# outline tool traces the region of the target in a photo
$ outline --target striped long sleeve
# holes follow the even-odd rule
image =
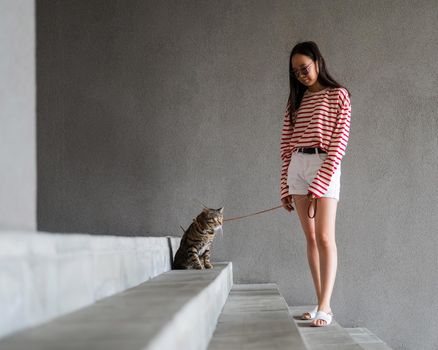
[[[280,197],[281,199],[289,195],[289,188],[287,184],[287,180],[288,168],[291,161],[292,150],[290,147],[290,142],[293,132],[290,121],[288,109],[289,109],[289,104],[288,102],[284,116],[282,132],[280,146],[280,153],[282,161],[280,183]]]
[[[339,95],[339,103],[340,107],[336,117],[336,125],[332,134],[328,148],[328,155],[318,171],[314,179],[310,185],[308,191],[313,194],[318,198],[324,195],[327,191],[334,173],[339,166],[346,150],[349,137],[351,118],[351,103],[347,92],[345,89],[341,89]]]

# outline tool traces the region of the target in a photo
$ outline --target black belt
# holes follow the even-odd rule
[[[315,148],[298,148],[297,151],[300,152],[304,153],[315,154],[317,149],[318,151],[318,153],[327,153],[327,152],[320,148],[319,148],[313,147]]]

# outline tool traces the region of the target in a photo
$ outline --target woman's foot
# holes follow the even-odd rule
[[[301,316],[301,320],[309,320],[314,318],[316,314],[318,307],[318,305],[314,307],[314,309],[308,312],[304,312]]]
[[[322,319],[315,319],[311,322],[311,326],[323,326],[327,325],[327,321],[326,321]],[[331,309],[330,307],[328,308],[318,308],[318,311],[323,311],[333,316],[333,314]]]

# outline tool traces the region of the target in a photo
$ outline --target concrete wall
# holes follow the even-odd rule
[[[0,338],[14,332],[40,324],[90,305],[99,300],[140,284],[171,269],[171,262],[181,239],[173,237],[129,237],[101,235],[49,233],[30,231],[11,231],[3,230],[0,235]]]
[[[36,226],[36,181],[36,116],[35,105],[36,101],[35,70],[35,6],[33,0],[0,0],[0,129],[0,229],[19,229],[34,230]]]
[[[45,231],[140,235],[181,234],[179,224],[186,228],[202,207],[198,200],[212,207],[225,206],[226,217],[252,212],[279,205],[279,142],[282,120],[288,92],[288,60],[290,50],[297,41],[316,40],[326,59],[330,73],[352,91],[352,126],[348,150],[343,162],[342,186],[337,218],[338,272],[331,304],[337,321],[344,326],[365,326],[395,349],[434,349],[437,343],[438,317],[430,311],[437,307],[436,282],[438,275],[438,209],[436,180],[438,175],[437,54],[437,1],[189,1],[45,1],[37,3],[38,33],[38,228]],[[225,224],[223,238],[215,241],[212,260],[233,261],[235,283],[277,282],[289,305],[316,303],[306,256],[306,243],[296,214],[280,210]]]

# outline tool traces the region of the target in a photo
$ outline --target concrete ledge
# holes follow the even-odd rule
[[[88,307],[58,318],[51,322],[8,336],[0,341],[1,350],[14,349],[75,349],[136,350],[205,349],[214,331],[220,313],[232,286],[232,263],[213,263],[215,268],[208,270],[173,270],[162,274],[138,286],[99,301]]]
[[[0,337],[25,328],[39,324],[89,305],[101,299],[137,285],[171,269],[171,261],[179,245],[180,237],[142,237],[102,236],[83,234],[60,234],[40,232],[2,231],[0,237]]]

